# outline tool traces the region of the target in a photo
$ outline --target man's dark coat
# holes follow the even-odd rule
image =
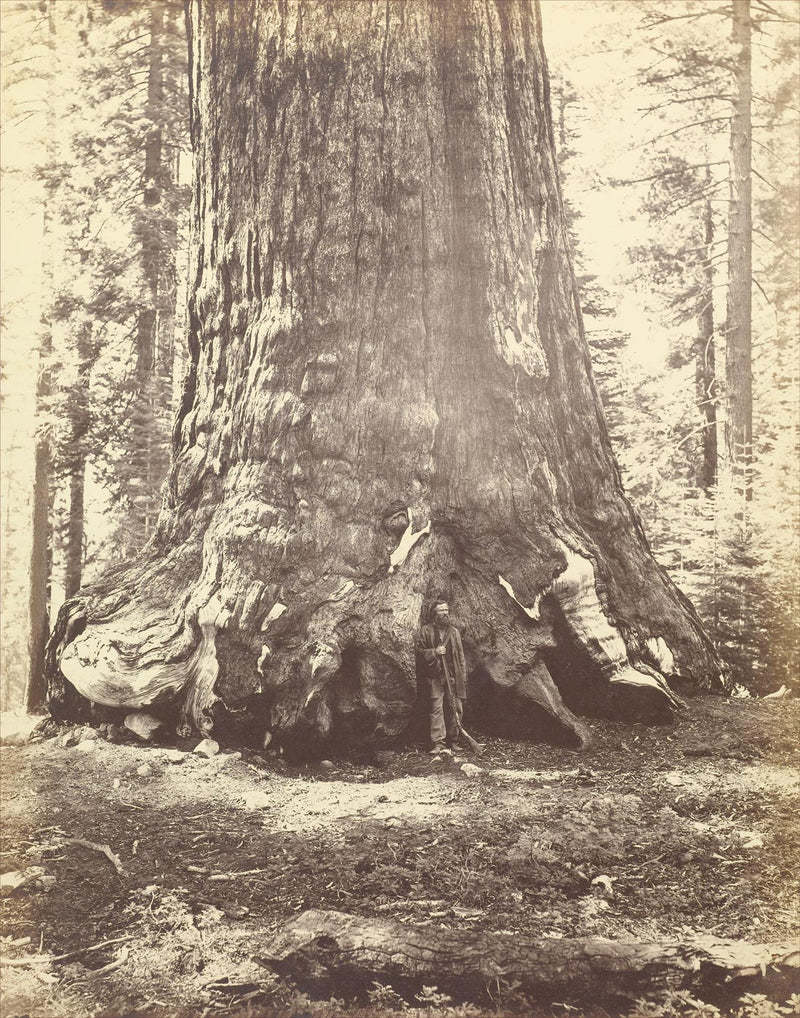
[[[466,663],[460,633],[452,624],[449,628],[449,641],[445,658],[450,675],[454,679],[455,693],[459,698],[466,699]],[[418,643],[418,650],[423,663],[424,674],[429,680],[441,675],[440,657],[435,654],[435,649],[442,641],[438,638],[435,623],[422,626]],[[440,631],[443,635],[443,639],[447,640],[448,630]]]

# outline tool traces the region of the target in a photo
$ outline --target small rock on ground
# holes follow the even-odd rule
[[[2,741],[5,746],[21,746],[26,744],[29,740],[29,735],[21,730],[7,735],[2,735]]]
[[[197,755],[209,758],[218,754],[220,750],[220,746],[215,740],[206,738],[196,745],[193,751]]]
[[[248,809],[261,809],[271,805],[273,801],[273,797],[262,791],[254,790],[246,792],[243,798],[244,805]]]
[[[219,771],[228,763],[241,759],[241,754],[238,750],[234,752],[222,754],[221,753],[210,761],[208,766],[213,768],[215,771]]]
[[[187,753],[183,751],[175,749],[168,749],[163,752],[162,757],[165,761],[171,764],[182,764],[187,758]]]
[[[124,726],[144,741],[150,741],[162,726],[162,722],[158,719],[149,714],[137,712],[127,715],[124,720]]]

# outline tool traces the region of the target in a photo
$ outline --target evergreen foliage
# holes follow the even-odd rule
[[[182,371],[182,347],[174,341],[179,274],[184,271],[189,197],[186,44],[182,4],[167,0],[136,4],[94,0],[70,1],[8,4],[3,12],[7,35],[13,29],[16,59],[3,54],[13,73],[4,82],[7,131],[35,125],[45,144],[27,143],[33,159],[16,173],[23,201],[41,209],[43,263],[40,308],[47,341],[40,343],[40,371],[53,381],[37,402],[36,429],[49,457],[52,580],[69,596],[96,570],[140,549],[152,532],[168,461],[176,382]],[[158,359],[141,353],[144,318],[158,328]],[[10,633],[28,628],[20,605],[4,613],[4,646]],[[145,158],[158,140],[158,174],[149,176]],[[28,58],[19,55],[24,39],[31,40]],[[18,333],[25,323],[14,321]]]
[[[753,317],[754,449],[752,501],[745,503],[715,435],[725,422],[725,300],[728,247],[728,137],[733,107],[730,4],[695,0],[687,3],[614,5],[618,18],[639,11],[626,51],[627,62],[616,83],[621,92],[635,88],[646,140],[624,178],[603,170],[603,157],[570,139],[566,164],[568,193],[584,187],[622,189],[643,225],[641,242],[628,248],[628,270],[616,284],[636,294],[648,316],[669,339],[668,354],[659,368],[638,363],[621,335],[589,313],[587,325],[595,369],[624,478],[657,555],[697,607],[733,679],[762,694],[784,683],[796,686],[800,659],[798,639],[798,373],[798,190],[791,149],[798,133],[798,34],[794,11],[753,0],[753,213],[754,312]],[[581,121],[598,117],[597,107],[579,117],[568,105],[565,131],[580,132]],[[580,265],[581,222],[573,220]]]

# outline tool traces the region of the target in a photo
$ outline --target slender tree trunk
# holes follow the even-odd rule
[[[752,86],[751,77],[751,20],[749,0],[732,0],[732,35],[734,50],[734,86],[730,141],[730,205],[728,231],[728,277],[726,334],[727,454],[734,476],[747,501],[752,497],[753,419],[752,402],[752,360],[751,339],[752,317],[752,209],[751,166],[752,156],[751,123]]]
[[[150,503],[153,497],[154,479],[153,449],[155,425],[155,381],[158,369],[159,301],[159,283],[162,246],[158,228],[158,209],[162,200],[162,134],[160,122],[163,104],[163,6],[155,0],[149,4],[150,22],[148,89],[145,116],[149,125],[145,142],[143,213],[140,222],[140,239],[143,273],[146,285],[145,299],[146,303],[139,315],[137,349],[137,375],[143,411],[140,418],[141,430],[138,440],[142,457],[142,497],[138,524],[140,547],[147,541],[154,518]]]
[[[69,397],[69,408],[71,419],[71,429],[68,453],[68,507],[64,581],[65,599],[74,596],[81,587],[84,556],[85,517],[85,486],[87,459],[86,437],[90,427],[90,374],[94,357],[92,347],[92,324],[86,323],[77,340],[78,377]]]
[[[12,440],[4,450],[5,491],[1,502],[4,507],[2,537],[0,544],[0,596],[4,604],[9,604],[12,593],[11,577],[22,572],[22,557],[19,553],[19,543],[16,539],[19,531],[18,509],[20,502],[19,493],[13,501],[15,476],[19,480],[19,474],[15,469],[15,459],[22,450],[23,456],[29,452],[27,445],[21,446]],[[28,682],[28,647],[29,629],[11,622],[10,614],[7,608],[0,622],[0,697],[3,703],[9,705],[23,703]]]
[[[45,434],[36,434],[32,506],[33,514],[32,525],[29,595],[29,669],[24,699],[26,708],[31,711],[42,704],[45,698],[46,687],[44,671],[44,657],[49,627],[50,579],[52,556],[52,546],[50,478],[50,456],[49,437]],[[50,393],[49,367],[52,339],[49,320],[43,315],[37,386],[37,411]]]
[[[83,560],[85,480],[86,459],[83,455],[75,456],[75,462],[70,471],[68,490],[68,519],[65,558],[64,589],[65,597],[70,598],[80,589],[82,576]]]
[[[29,600],[29,650],[28,673],[24,701],[27,710],[32,710],[44,703],[46,691],[45,666],[45,648],[48,639],[52,561],[52,494],[50,437],[39,429],[35,438]],[[50,196],[46,191],[44,201],[42,239],[43,263],[42,267],[41,298],[45,311],[41,314],[36,395],[36,416],[39,421],[51,392],[50,363],[52,352],[52,327],[48,304],[52,296],[53,273],[50,231]],[[55,0],[47,2],[47,29],[49,54],[55,61]],[[52,140],[55,136],[52,109],[50,105],[47,118],[49,160],[53,162]]]
[[[169,426],[166,420],[170,404],[175,306],[175,249],[177,241],[173,210],[169,208],[170,191],[174,187],[169,158],[165,153],[165,19],[171,15],[160,0],[152,0],[149,5],[149,27],[147,99],[145,113],[148,124],[145,140],[144,186],[141,211],[136,229],[145,288],[137,329],[136,361],[137,399],[132,415],[131,455],[127,471],[129,491],[134,508],[128,544],[132,553],[141,549],[152,535],[160,505],[160,487],[169,465]]]
[[[701,454],[698,460],[696,476],[697,485],[706,491],[710,491],[716,483],[718,454],[717,443],[717,391],[715,346],[714,297],[714,274],[712,261],[714,233],[712,205],[707,201],[704,212],[706,263],[704,269],[705,283],[702,308],[698,320],[698,336],[696,344],[696,389],[698,402],[701,409],[704,426],[702,431]]]
[[[182,728],[209,731],[224,711],[249,709],[272,736],[297,747],[392,737],[408,723],[416,697],[415,636],[431,600],[445,595],[462,629],[473,688],[498,696],[505,721],[545,719],[551,728],[581,738],[583,728],[572,712],[614,691],[675,703],[666,677],[702,686],[719,685],[718,663],[691,607],[655,562],[618,478],[583,334],[557,176],[539,8],[530,2],[367,2],[346,5],[257,0],[234,4],[197,3],[191,7],[192,130],[196,151],[193,239],[194,280],[189,311],[190,367],[176,430],[166,502],[149,552],[66,605],[52,654],[63,676],[87,699],[115,706],[182,703]]]

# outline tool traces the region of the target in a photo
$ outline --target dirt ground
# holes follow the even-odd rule
[[[135,1018],[262,1014],[310,1015],[355,1013],[370,1002],[330,1001],[320,1006],[260,965],[258,953],[287,919],[308,908],[326,908],[423,925],[508,931],[555,938],[592,936],[636,941],[701,934],[759,942],[790,940],[798,936],[797,753],[800,701],[728,701],[708,697],[690,701],[688,718],[667,727],[592,721],[593,746],[585,750],[492,739],[483,755],[433,761],[423,750],[406,746],[362,760],[335,760],[297,767],[259,752],[223,750],[207,759],[191,752],[195,742],[143,743],[128,733],[51,725],[49,737],[3,747],[2,764],[2,952],[2,1018]],[[433,989],[406,1014],[492,1014],[492,1000],[448,1007]],[[371,1015],[403,1007],[386,987],[374,988]],[[577,1014],[565,1001],[541,1013]]]

